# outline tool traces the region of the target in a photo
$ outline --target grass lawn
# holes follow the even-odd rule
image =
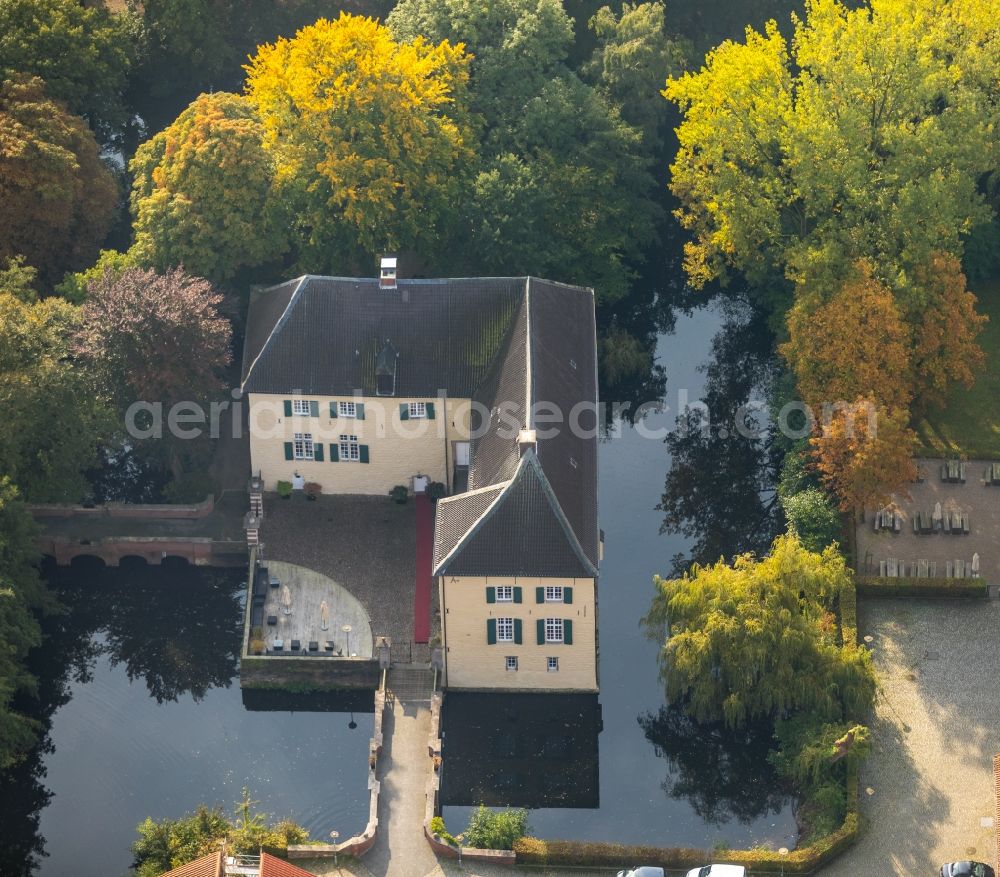
[[[971,389],[958,388],[952,391],[946,409],[933,411],[917,424],[919,448],[918,453],[923,456],[941,457],[962,456],[969,458],[984,458],[1000,460],[1000,281],[995,280],[978,286],[973,290],[979,298],[978,310],[990,316],[990,320],[978,339],[986,354],[985,368]]]

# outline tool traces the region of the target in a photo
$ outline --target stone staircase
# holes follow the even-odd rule
[[[434,675],[431,669],[416,665],[393,665],[389,670],[387,676],[387,687],[391,696],[402,703],[429,704],[433,693]]]

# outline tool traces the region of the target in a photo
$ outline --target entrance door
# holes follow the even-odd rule
[[[470,443],[466,441],[455,442],[455,465],[459,467],[468,467],[470,459]]]

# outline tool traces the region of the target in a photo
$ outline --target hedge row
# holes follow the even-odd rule
[[[857,592],[859,596],[882,597],[944,597],[948,598],[971,597],[985,598],[988,594],[986,580],[982,578],[958,579],[951,578],[877,577],[857,577]]]
[[[709,853],[704,850],[571,841],[550,841],[527,837],[516,840],[514,846],[518,864],[546,866],[571,866],[619,868],[648,865],[671,869],[691,868],[706,864],[709,859],[743,865],[754,874],[809,874],[826,864],[854,843],[859,833],[858,796],[858,780],[856,770],[847,779],[848,812],[843,824],[838,830],[807,847],[795,850],[783,856],[776,852],[764,849],[744,850],[719,850]]]

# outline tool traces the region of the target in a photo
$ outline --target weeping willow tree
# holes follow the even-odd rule
[[[760,560],[749,554],[736,557],[730,565],[722,560],[710,566],[694,566],[681,578],[667,580],[655,577],[656,594],[646,624],[655,637],[668,630],[659,659],[668,700],[700,722],[721,722],[734,729],[762,719],[780,720],[797,713],[808,713],[819,721],[837,722],[866,713],[873,701],[876,682],[866,648],[840,642],[833,606],[851,576],[842,556],[832,547],[817,554],[806,549],[796,534],[790,533],[775,540],[770,554]]]

